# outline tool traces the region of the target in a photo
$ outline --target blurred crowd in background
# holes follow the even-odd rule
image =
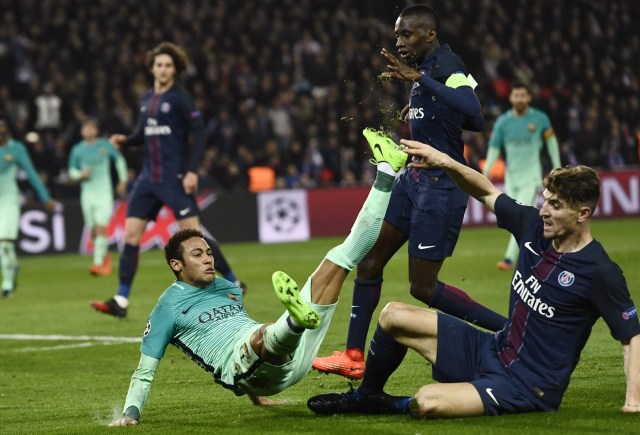
[[[269,167],[276,173],[276,188],[369,185],[372,172],[361,131],[365,127],[384,127],[402,137],[408,133],[398,115],[408,100],[409,85],[378,80],[385,65],[379,49],[395,47],[393,26],[399,12],[413,1],[285,0],[238,1],[100,0],[0,0],[0,110],[9,120],[15,138],[27,143],[34,163],[56,198],[75,195],[78,191],[68,187],[66,171],[69,148],[80,140],[80,122],[88,115],[100,120],[103,135],[134,132],[138,116],[138,99],[153,82],[144,64],[146,51],[166,39],[184,47],[190,56],[189,68],[180,81],[193,95],[205,119],[209,145],[200,171],[201,186],[224,191],[248,190],[251,167]],[[638,164],[640,129],[640,35],[640,2],[629,0],[452,0],[445,2],[424,1],[434,7],[441,17],[440,43],[450,43],[479,84],[476,89],[488,124],[484,133],[465,133],[469,165],[477,167],[486,154],[486,144],[496,117],[509,108],[508,93],[514,79],[527,83],[533,91],[533,106],[548,112],[561,146],[563,164],[581,163],[603,169],[614,170]],[[132,180],[140,163],[142,149],[124,148]]]

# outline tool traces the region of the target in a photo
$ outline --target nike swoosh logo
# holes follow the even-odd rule
[[[186,315],[191,308],[197,304],[194,304],[190,306],[181,312],[183,313],[181,314],[185,314]]]
[[[422,245],[421,242],[418,246],[418,249],[421,250],[428,249],[436,247],[436,245]]]
[[[189,207],[186,208],[181,210],[179,210],[179,215],[182,216],[183,216],[190,212],[191,208]]]
[[[495,403],[496,405],[500,406],[499,402],[496,399],[492,392],[492,388],[486,388],[486,392],[491,398]]]
[[[380,152],[381,156],[385,157],[384,156],[384,155],[382,151],[381,146],[379,144],[375,144],[374,147],[374,149],[376,149]]]
[[[537,256],[539,256],[539,254],[530,246],[532,242],[525,242],[524,246],[525,246],[526,250],[527,249]]]

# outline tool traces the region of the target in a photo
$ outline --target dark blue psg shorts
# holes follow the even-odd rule
[[[173,212],[177,220],[199,215],[199,211],[194,195],[187,195],[182,184],[182,179],[176,178],[159,184],[155,184],[146,179],[138,178],[134,186],[128,201],[127,213],[127,217],[136,217],[144,219],[154,220],[163,205],[167,205]]]
[[[408,235],[408,251],[411,256],[427,260],[439,261],[451,256],[458,239],[468,201],[468,195],[456,187],[441,185],[436,178],[414,181],[411,174],[404,173],[395,184],[387,210],[385,220],[400,231]]]
[[[494,333],[490,333],[480,330],[461,320],[443,313],[438,313],[438,338],[436,362],[432,371],[434,380],[443,383],[468,382],[476,388],[483,402],[485,415],[495,415],[547,411],[553,411],[554,409],[535,399],[532,394],[526,394],[527,389],[511,377],[498,358],[495,346]]]

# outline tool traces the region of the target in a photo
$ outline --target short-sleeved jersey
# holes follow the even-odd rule
[[[189,161],[188,139],[190,131],[197,128],[203,128],[202,118],[191,96],[185,89],[178,85],[175,85],[163,93],[147,92],[140,100],[140,127],[144,136],[145,156],[140,176],[156,184],[180,177],[188,171],[196,172],[199,162],[195,162],[196,167],[189,167],[194,163]]]
[[[498,117],[494,126],[489,142],[490,147],[504,150],[506,161],[506,182],[514,185],[531,183],[532,179],[540,185],[542,181],[542,167],[540,159],[540,154],[544,141],[544,133],[552,128],[549,117],[543,112],[535,108],[531,107],[520,116],[516,116],[511,109]]]
[[[409,102],[409,126],[412,139],[421,142],[426,143],[447,154],[457,161],[466,165],[464,157],[464,144],[462,138],[462,127],[465,117],[460,113],[440,100],[432,91],[416,82],[411,91]],[[453,52],[448,44],[443,44],[424,59],[418,70],[425,75],[443,84],[453,73],[461,73],[467,76],[467,70],[461,58]],[[434,169],[410,170],[413,176],[428,177],[437,177],[441,186],[447,185],[452,187],[456,185],[441,168]]]
[[[508,230],[514,235],[520,246],[520,253],[511,282],[509,317],[505,327],[495,335],[498,357],[506,369],[529,393],[555,408],[559,406],[581,352],[597,319],[602,316],[615,339],[625,341],[640,333],[637,311],[630,297],[622,271],[609,257],[599,242],[594,240],[578,252],[564,253],[555,251],[550,241],[543,237],[543,224],[536,208],[522,205],[503,194],[496,200],[496,214],[499,226]]]
[[[82,141],[75,145],[72,149],[69,159],[69,169],[75,169],[81,171],[87,169],[92,173],[89,178],[81,181],[81,197],[112,197],[111,161],[115,161],[120,183],[126,181],[126,165],[122,156],[109,141],[103,138],[99,138],[92,144]]]
[[[257,323],[248,316],[242,301],[242,290],[234,284],[218,276],[213,283],[205,289],[196,288],[177,280],[161,295],[148,320],[141,347],[141,353],[158,359],[162,358],[168,344],[172,344],[179,348],[214,377],[216,381],[228,386],[235,383],[231,373],[226,373],[227,379],[221,371],[231,356],[233,345],[248,329],[256,327]]]
[[[41,201],[46,202],[50,200],[50,196],[40,178],[33,165],[28,152],[24,144],[13,139],[9,139],[8,143],[4,146],[0,146],[0,204],[14,204],[19,202],[19,190],[17,182],[17,175],[18,169],[22,169],[27,176],[30,183]]]

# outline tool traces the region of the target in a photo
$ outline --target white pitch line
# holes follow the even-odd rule
[[[97,345],[107,346],[121,344],[124,342],[87,342],[83,343],[66,345],[48,346],[40,347],[32,347],[18,348],[11,351],[15,353],[28,352],[38,352],[45,351],[60,350],[78,348],[85,348]]]
[[[46,341],[85,341],[104,342],[127,343],[137,343],[141,342],[141,337],[127,337],[105,336],[94,336],[82,335],[78,336],[60,335],[45,335],[23,334],[0,334],[0,340],[23,340]]]

